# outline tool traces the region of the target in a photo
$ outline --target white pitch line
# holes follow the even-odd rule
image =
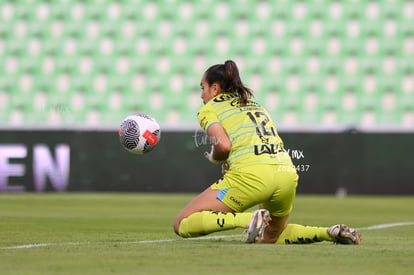
[[[97,242],[93,244],[106,244],[106,243],[115,244],[125,245],[130,244],[142,244],[163,243],[174,242],[179,240],[190,241],[219,239],[237,237],[241,235],[217,235],[213,236],[207,236],[185,239],[171,239],[149,240],[126,241],[122,242]],[[89,245],[93,243],[90,242],[66,242],[62,243],[46,243],[32,244],[28,244],[6,247],[0,247],[0,249],[6,250],[9,249],[24,249],[40,247],[59,246],[72,246]]]
[[[175,239],[163,239],[159,240],[148,240],[132,241],[120,242],[120,244],[143,244],[160,243],[173,242],[177,240]]]
[[[194,238],[184,239],[170,239],[150,240],[146,240],[118,242],[98,242],[94,243],[88,242],[78,242],[56,243],[41,243],[35,244],[37,243],[5,247],[0,247],[1,250],[26,249],[41,247],[58,246],[71,246],[71,245],[75,246],[97,244],[117,244],[121,245],[134,244],[141,244],[162,243],[173,242],[181,240],[187,241],[208,240],[220,239],[231,238],[239,237],[241,235],[215,235],[213,236],[206,236]],[[414,225],[414,222],[398,222],[400,223],[379,224],[361,228],[358,230],[376,230],[394,227]]]
[[[395,223],[383,224],[375,225],[362,228],[359,229],[361,230],[375,230],[388,228],[392,227],[405,226],[410,225],[414,225],[414,222],[398,222],[400,223]]]
[[[37,244],[28,244],[16,246],[8,247],[4,247],[1,249],[23,249],[39,247],[43,247],[50,246],[50,244],[46,243],[41,243]]]

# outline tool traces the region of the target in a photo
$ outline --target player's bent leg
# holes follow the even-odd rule
[[[306,244],[324,241],[332,241],[339,244],[359,244],[361,241],[361,234],[357,230],[342,224],[335,225],[329,228],[325,227],[307,226],[300,225],[296,224],[288,224],[282,233],[277,241],[278,244]]]
[[[250,218],[252,216],[251,213],[235,213],[227,212],[205,211],[201,211],[192,214],[181,221],[178,230],[178,235],[184,238],[196,237],[206,235],[215,232],[228,230],[238,228],[245,228],[247,222]]]
[[[278,244],[307,244],[324,241],[333,241],[333,238],[329,234],[327,228],[325,227],[305,226],[297,224],[288,224],[279,237],[277,241]]]
[[[289,244],[307,244],[325,241],[332,241],[339,244],[359,244],[361,240],[361,235],[357,230],[342,224],[335,225],[329,228],[325,227],[306,226],[295,224],[290,224],[286,225],[288,219],[288,215],[283,217],[269,216],[268,210],[263,209],[255,211],[247,227],[246,234],[246,243],[266,243]]]
[[[174,225],[174,229],[175,233],[183,237],[195,237],[208,234],[214,232],[232,229],[239,227],[245,228],[246,225],[251,217],[251,213],[234,213],[234,211],[218,199],[216,198],[220,190],[213,190],[208,188],[200,194],[182,210],[175,220]]]
[[[213,190],[209,187],[197,196],[179,213],[174,222],[174,230],[176,234],[179,234],[179,228],[182,220],[194,213],[204,211],[230,212],[234,212],[230,208],[220,201],[216,199],[217,195],[219,191],[217,190]]]

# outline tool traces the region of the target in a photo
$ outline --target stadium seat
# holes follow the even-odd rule
[[[63,1],[27,1],[23,3],[10,1],[1,4],[0,33],[0,94],[7,104],[0,103],[2,124],[11,125],[15,123],[62,124],[115,124],[130,111],[150,112],[163,123],[180,124],[195,123],[195,114],[201,106],[199,80],[207,66],[233,58],[239,65],[243,81],[256,91],[258,100],[263,101],[272,113],[284,123],[299,125],[380,125],[384,124],[405,125],[410,121],[413,94],[414,50],[414,32],[412,26],[412,17],[406,3],[370,2],[363,3],[330,1],[256,1],[226,2],[214,0],[191,1],[177,0],[158,1],[136,0],[121,1],[105,0],[98,3]],[[76,115],[61,111],[66,108],[76,111]],[[43,103],[47,112],[38,112]],[[70,102],[63,106],[63,100]]]

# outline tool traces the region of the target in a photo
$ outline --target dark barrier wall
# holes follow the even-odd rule
[[[33,191],[37,192],[56,191],[128,191],[151,192],[199,192],[220,177],[221,169],[204,159],[203,152],[209,150],[209,141],[199,132],[163,132],[159,145],[151,152],[146,155],[140,156],[130,154],[121,147],[116,132],[86,131],[11,131],[0,131],[0,192],[16,192]],[[286,148],[293,159],[300,176],[298,193],[341,194],[414,194],[414,133],[281,133]]]

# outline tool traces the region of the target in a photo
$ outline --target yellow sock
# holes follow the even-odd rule
[[[332,241],[332,237],[328,233],[326,227],[320,227],[306,226],[295,224],[288,224],[278,239],[277,244],[302,244],[319,242],[324,241]]]
[[[248,223],[252,217],[252,213],[228,213],[209,211],[200,211],[192,214],[186,218],[181,221],[179,229],[179,235],[184,238],[200,236],[215,232],[233,229],[238,228],[245,228]]]

